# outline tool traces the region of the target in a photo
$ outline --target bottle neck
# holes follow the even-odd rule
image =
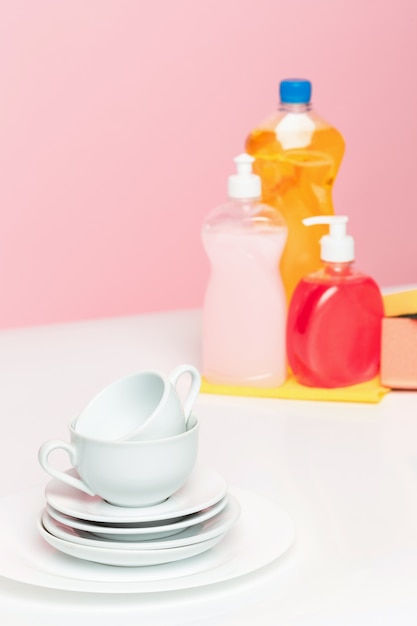
[[[311,103],[288,103],[280,102],[279,105],[278,110],[283,112],[292,113],[304,113],[312,110],[312,106]]]
[[[228,200],[231,202],[238,204],[236,205],[241,205],[243,208],[249,205],[258,204],[261,200],[261,196],[255,197],[238,198],[236,197],[228,196]]]
[[[351,275],[354,271],[353,267],[354,261],[346,262],[331,262],[323,261],[323,271],[325,275],[335,277],[342,277]]]

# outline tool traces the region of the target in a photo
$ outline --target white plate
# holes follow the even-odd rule
[[[38,529],[41,535],[48,543],[59,551],[82,560],[91,561],[95,563],[114,566],[132,567],[153,566],[169,563],[192,557],[202,553],[211,548],[223,538],[223,535],[219,535],[209,540],[198,543],[173,548],[156,550],[124,549],[108,549],[104,547],[94,547],[87,545],[82,545],[51,535],[42,524],[41,518],[38,518]]]
[[[240,505],[233,496],[229,494],[227,504],[223,510],[215,516],[199,524],[186,528],[173,538],[162,538],[158,540],[149,541],[127,542],[110,541],[105,539],[92,537],[90,533],[66,526],[55,520],[44,510],[40,516],[42,525],[50,534],[67,542],[74,543],[84,546],[118,552],[146,550],[157,551],[186,546],[210,540],[226,533],[238,519],[240,512]]]
[[[47,504],[46,509],[51,517],[63,524],[72,528],[88,532],[95,536],[114,541],[144,541],[168,537],[179,533],[184,529],[209,519],[219,513],[225,506],[227,502],[227,495],[213,506],[180,519],[180,521],[168,523],[164,522],[157,525],[148,522],[143,525],[137,525],[133,524],[113,526],[104,524],[81,520],[63,514],[57,511]]]
[[[227,485],[223,477],[208,467],[202,466],[196,466],[186,483],[174,494],[162,503],[149,507],[132,508],[113,506],[97,496],[91,496],[56,479],[52,479],[47,485],[45,491],[46,501],[56,510],[69,516],[97,522],[114,523],[138,523],[178,518],[198,512],[215,504],[226,495]],[[68,473],[76,475],[72,468]]]
[[[36,527],[36,516],[44,504],[43,488],[39,487],[0,498],[0,575],[13,580],[40,587],[70,591],[98,593],[152,593],[195,588],[235,579],[255,571],[271,563],[286,553],[294,542],[295,534],[294,524],[285,510],[273,502],[252,492],[241,489],[229,489],[241,504],[241,516],[235,525],[218,544],[200,555],[175,562],[147,567],[113,567],[73,558],[55,549],[43,540]]]

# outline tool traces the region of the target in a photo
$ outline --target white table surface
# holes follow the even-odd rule
[[[287,555],[266,568],[234,581],[190,590],[151,594],[94,594],[54,590],[0,578],[0,623],[5,626],[18,624],[76,626],[98,624],[195,625],[255,625],[316,626],[417,624],[417,393],[392,392],[376,405],[277,400],[200,395],[195,410],[201,421],[199,461],[222,473],[230,484],[260,493],[282,505],[293,516],[297,531],[296,543]],[[38,465],[37,451],[44,439],[68,438],[67,423],[97,391],[116,378],[143,368],[169,370],[184,361],[200,367],[200,311],[186,311],[32,328],[0,331],[0,413],[1,419],[0,496],[46,484],[49,478]]]

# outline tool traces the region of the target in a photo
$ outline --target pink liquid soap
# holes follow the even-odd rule
[[[378,374],[380,362],[381,330],[383,307],[379,288],[370,277],[352,271],[350,267],[335,267],[322,270],[301,281],[294,292],[288,315],[287,336],[287,348],[289,364],[298,381],[307,386],[331,388],[347,386],[370,380]]]
[[[204,341],[203,360],[203,374],[212,383],[266,387],[279,386],[286,378],[285,339],[286,315],[286,299],[284,289],[277,270],[278,264],[286,239],[286,229],[281,229],[276,232],[267,233],[241,232],[206,232],[203,237],[205,248],[212,263],[212,273],[208,285],[205,298],[203,330]]]

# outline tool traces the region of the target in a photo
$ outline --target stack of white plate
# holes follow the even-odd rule
[[[240,505],[234,496],[228,492],[224,478],[210,468],[197,466],[184,486],[164,502],[150,507],[128,508],[111,505],[97,496],[92,497],[55,479],[49,482],[45,490],[46,504],[38,519],[38,529],[43,538],[57,550],[77,558],[109,565],[124,566],[147,566],[172,562],[196,556],[208,550],[221,541],[240,516]],[[74,470],[68,470],[70,474],[76,475]]]

